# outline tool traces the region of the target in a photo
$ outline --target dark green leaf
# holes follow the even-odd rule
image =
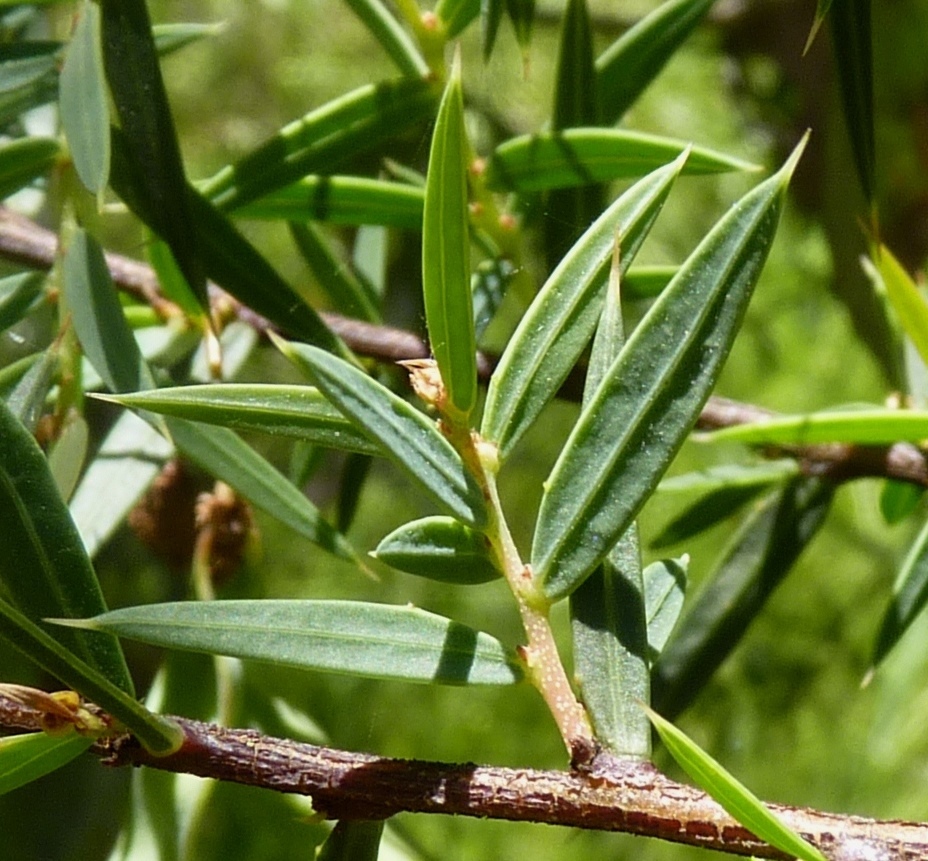
[[[457,453],[437,428],[436,423],[355,367],[317,348],[301,344],[278,342],[280,349],[306,373],[329,400],[405,472],[441,507],[466,524],[478,528],[486,522],[487,513],[483,494]]]
[[[731,815],[755,835],[790,856],[810,861],[826,861],[825,856],[768,809],[760,800],[682,732],[648,708],[647,713],[668,750],[683,770]]]
[[[106,398],[132,408],[242,430],[279,434],[307,441],[320,446],[366,453],[379,453],[380,449],[359,432],[319,391],[311,387],[273,384],[243,384],[227,383],[158,389]]]
[[[0,146],[0,199],[4,199],[28,185],[34,180],[48,172],[59,156],[60,146],[56,140],[39,137],[30,137],[13,141]]]
[[[25,316],[40,296],[46,279],[45,273],[39,272],[23,272],[0,279],[0,331],[4,330],[18,322]]]
[[[68,637],[53,638],[13,606],[0,599],[0,637],[37,665],[101,708],[131,731],[146,748],[156,753],[169,753],[177,750],[183,739],[183,734],[179,727],[171,721],[151,713],[140,704],[131,693],[116,685],[98,670],[83,661],[68,647],[62,644]],[[114,642],[109,634],[104,639]]]
[[[915,511],[924,494],[924,488],[914,484],[900,481],[887,480],[884,484],[880,496],[880,512],[888,525],[894,525],[899,523]]]
[[[394,606],[351,601],[243,600],[155,604],[121,609],[79,622],[80,626],[171,648],[228,655],[293,667],[412,682],[451,684],[511,684],[522,679],[520,662],[494,638],[453,621],[410,606]]]
[[[399,527],[382,540],[372,555],[379,560],[399,570],[438,581],[462,584],[480,584],[499,578],[501,573],[493,557],[488,540],[484,534],[469,528],[451,517],[433,516],[410,522]]]
[[[809,51],[826,16],[831,5],[832,0],[817,0],[817,6],[814,20],[807,38],[803,52],[803,56]]]
[[[495,190],[529,192],[639,177],[678,157],[687,147],[686,142],[631,131],[597,128],[572,128],[512,138],[496,148],[488,164],[486,176],[487,184]],[[744,161],[700,147],[692,147],[682,172],[689,174],[698,174],[757,169]]]
[[[480,7],[483,56],[485,62],[491,56],[504,10],[504,0],[481,0]]]
[[[87,616],[105,612],[106,607],[93,569],[82,545],[80,537],[56,488],[45,458],[34,439],[4,404],[0,403],[0,535],[4,536],[4,551],[0,560],[0,573],[6,593],[21,611],[34,620],[49,616]],[[60,642],[79,660],[92,666],[125,691],[132,692],[132,683],[119,645],[112,637],[71,631],[58,633]]]
[[[307,176],[297,182],[271,192],[235,210],[235,217],[295,221],[323,221],[335,224],[378,224],[415,230],[421,230],[424,195],[422,188],[406,184],[353,176]]]
[[[412,78],[425,78],[431,71],[414,42],[406,31],[380,0],[346,0],[347,4],[367,27],[380,45],[391,58],[403,74]]]
[[[528,50],[530,46],[535,10],[535,0],[506,0],[506,9],[513,26],[517,42],[522,50],[524,64],[527,69]]]
[[[915,539],[901,568],[893,588],[893,595],[884,615],[877,638],[871,665],[874,669],[882,662],[920,613],[928,600],[928,525],[925,525]]]
[[[74,165],[80,180],[88,190],[99,198],[108,184],[110,160],[110,139],[109,98],[103,65],[100,22],[100,5],[86,0],[81,5],[78,21],[67,51],[59,82],[60,89],[59,104],[61,120]]]
[[[335,827],[320,849],[315,861],[377,861],[384,824],[382,820],[376,821],[343,820],[336,823]]]
[[[65,735],[50,735],[43,733],[33,733],[0,739],[0,796],[56,770],[81,754],[91,745],[92,740],[72,732]]]
[[[587,345],[599,318],[606,289],[609,262],[617,234],[622,244],[621,269],[628,266],[654,221],[682,165],[682,158],[656,171],[625,192],[578,241],[543,286],[511,338],[491,379],[481,427],[481,436],[498,444],[501,457],[505,458],[556,392]]]
[[[612,123],[620,119],[657,75],[713,4],[714,0],[668,0],[630,29],[614,43],[597,59],[598,86],[602,122]]]
[[[102,15],[103,52],[107,79],[120,122],[123,157],[132,165],[138,193],[151,220],[149,224],[167,243],[187,281],[203,308],[208,312],[205,265],[199,254],[198,214],[190,208],[183,164],[163,81],[145,0],[100,0]]]
[[[49,346],[35,362],[31,363],[25,374],[20,378],[7,398],[7,405],[12,414],[19,420],[30,433],[34,432],[43,413],[48,394],[54,384],[59,365],[59,344],[56,342]]]
[[[655,706],[668,716],[676,716],[694,699],[717,668],[735,647],[772,592],[783,579],[824,522],[833,494],[833,488],[812,479],[798,479],[769,496],[746,518],[708,584],[701,592],[663,650],[654,669],[652,695]]]
[[[465,134],[459,58],[458,54],[439,109],[432,140],[426,184],[423,220],[422,259],[423,296],[431,349],[438,367],[447,398],[447,411],[463,424],[477,402],[476,348],[472,297],[470,285],[468,195],[466,175],[469,145]]]
[[[445,38],[450,40],[456,37],[480,12],[480,0],[439,0],[435,8],[435,12],[445,28]]]
[[[565,597],[588,576],[632,522],[687,436],[712,388],[730,350],[775,233],[786,188],[801,151],[801,144],[780,171],[744,197],[721,219],[688,260],[639,325],[583,411],[547,481],[537,521],[532,554],[533,571],[551,600]]]
[[[224,210],[234,209],[284,187],[308,174],[329,173],[349,159],[373,148],[424,121],[432,114],[435,104],[434,86],[427,79],[415,78],[364,86],[329,103],[284,127],[272,138],[234,165],[224,168],[203,186],[202,191],[211,201]]]
[[[871,30],[871,0],[843,0],[829,9],[832,38],[846,124],[859,180],[867,201],[873,203],[875,191],[875,153],[873,99],[873,70]]]

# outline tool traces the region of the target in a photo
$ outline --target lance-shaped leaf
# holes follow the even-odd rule
[[[883,618],[877,638],[871,665],[874,670],[882,662],[920,613],[928,600],[928,524],[925,525],[913,543],[899,573],[893,588],[893,594]]]
[[[734,340],[775,233],[786,188],[801,151],[801,144],[779,172],[749,193],[726,214],[700,244],[630,338],[578,420],[545,486],[532,548],[532,569],[550,599],[564,598],[588,576],[630,524],[682,444],[709,395]]]
[[[377,559],[399,570],[438,581],[462,584],[476,584],[488,582],[501,577],[501,572],[494,560],[488,539],[484,534],[469,528],[453,518],[438,516],[432,516],[407,523],[399,527],[384,538],[372,554]]]
[[[656,708],[669,717],[675,716],[693,700],[717,668],[735,647],[772,592],[783,579],[824,522],[833,494],[833,487],[812,479],[798,479],[769,496],[748,516],[738,530],[717,569],[662,651],[653,672],[652,698]]]
[[[704,790],[730,814],[755,835],[790,856],[809,861],[826,861],[825,856],[780,819],[752,793],[680,730],[652,710],[647,709],[647,714],[668,750],[680,766],[700,788]]]
[[[316,861],[377,861],[379,854],[384,825],[383,821],[343,820],[337,822],[333,830],[319,850]]]
[[[37,137],[30,137],[13,141],[0,146],[0,199],[4,199],[27,185],[50,169],[58,156],[61,148],[58,142],[52,139]]]
[[[642,573],[644,588],[648,643],[652,662],[659,656],[676,624],[683,606],[686,588],[686,579],[689,557],[685,555],[679,559],[670,559],[660,560],[649,565]]]
[[[0,532],[3,536],[4,551],[0,560],[0,571],[5,594],[25,615],[34,620],[50,616],[86,616],[104,612],[106,607],[95,573],[83,548],[80,537],[57,490],[46,459],[32,436],[12,414],[4,403],[0,402]],[[132,692],[132,683],[119,644],[110,636],[73,632],[59,632],[61,643],[80,660],[95,668],[125,691]]]
[[[244,205],[235,211],[235,217],[295,221],[324,221],[329,223],[354,225],[377,224],[414,230],[421,230],[424,194],[422,189],[407,184],[354,176],[323,176],[313,175],[302,179]]]
[[[639,177],[678,157],[688,146],[687,142],[637,132],[598,128],[572,128],[561,131],[553,131],[513,138],[496,148],[488,164],[485,180],[492,189],[503,191],[531,192]],[[691,147],[683,172],[690,174],[698,174],[757,169],[752,165],[738,159],[700,147]]]
[[[85,662],[73,651],[61,643],[67,638],[55,639],[11,605],[0,599],[0,637],[37,665],[97,705],[122,724],[139,739],[146,748],[155,753],[169,753],[177,750],[183,739],[183,732],[170,720],[151,713],[122,687],[118,686],[93,666]],[[107,640],[112,641],[111,635],[106,635]]]
[[[468,146],[464,124],[460,61],[458,53],[440,106],[432,140],[426,184],[423,220],[422,263],[423,294],[430,345],[446,391],[448,412],[464,423],[475,404],[477,395],[476,349],[472,296],[470,285],[468,203],[466,169]]]
[[[803,55],[807,54],[817,35],[820,28],[828,13],[832,0],[817,0],[817,6],[813,23],[812,25],[803,50]]]
[[[347,4],[369,30],[404,75],[413,78],[425,78],[431,71],[414,42],[408,33],[380,0],[346,0]]]
[[[284,127],[273,137],[237,163],[224,168],[201,187],[202,193],[223,210],[231,210],[279,189],[308,174],[329,172],[356,155],[368,151],[428,118],[434,109],[435,93],[433,83],[421,77],[364,86],[329,103]]]
[[[78,21],[67,51],[59,82],[60,89],[59,104],[61,120],[75,168],[82,183],[93,195],[101,196],[108,183],[110,160],[110,140],[109,97],[104,70],[101,31],[100,5],[86,0],[81,6]]]
[[[20,321],[34,304],[41,294],[46,276],[41,272],[23,272],[0,279],[0,332]]]
[[[683,163],[684,156],[656,171],[625,192],[582,236],[545,283],[512,336],[491,379],[480,434],[498,445],[504,459],[556,392],[588,343],[600,315],[608,278],[609,261],[617,234],[622,242],[621,270],[628,266],[655,219]]]
[[[167,388],[101,398],[135,409],[242,430],[277,434],[340,450],[377,454],[381,451],[315,388],[304,386],[269,384],[240,384],[228,383]]]
[[[873,102],[873,69],[871,27],[871,0],[845,0],[833,5],[828,11],[846,125],[849,133],[855,164],[864,194],[868,202],[873,202],[875,190],[875,148]]]
[[[317,348],[302,344],[286,343],[277,338],[276,342],[281,351],[307,374],[329,400],[411,478],[443,509],[469,526],[479,528],[487,521],[486,505],[482,492],[458,454],[437,428],[435,422],[357,368]]]
[[[905,333],[911,341],[923,363],[928,364],[928,303],[916,283],[898,260],[884,244],[878,243],[871,251],[871,257],[878,280],[878,285],[883,289]]]
[[[619,38],[596,61],[601,120],[607,123],[614,123],[622,116],[657,75],[713,4],[714,0],[670,0],[657,8]]]
[[[138,190],[152,219],[151,226],[169,245],[180,268],[203,308],[208,309],[205,268],[199,254],[196,215],[189,205],[186,180],[179,146],[161,73],[157,51],[145,0],[101,0],[103,49],[107,80],[119,118],[126,158],[134,165],[139,185]]]
[[[84,737],[72,732],[65,735],[51,735],[40,732],[0,739],[0,796],[56,770],[80,755],[92,744],[92,739]]]
[[[445,28],[445,39],[451,39],[458,35],[479,13],[481,0],[439,0],[435,8],[435,12]]]
[[[154,604],[121,609],[75,623],[83,627],[170,648],[211,653],[270,662],[277,665],[423,683],[460,684],[511,684],[522,679],[520,661],[495,638],[456,622],[409,606],[396,606],[348,601],[296,600],[237,600]]]

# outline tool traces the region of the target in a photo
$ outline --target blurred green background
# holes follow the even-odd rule
[[[892,355],[856,260],[865,244],[856,220],[864,212],[838,111],[826,32],[805,59],[800,57],[815,3],[759,1],[720,4],[624,120],[630,128],[675,135],[772,168],[809,125],[814,134],[751,311],[719,385],[719,393],[783,411],[811,410],[843,403],[884,401],[896,382]],[[923,513],[891,528],[878,515],[879,481],[860,481],[842,489],[828,523],[733,654],[679,724],[764,799],[882,817],[928,819],[928,736],[924,729],[928,675],[928,622],[917,623],[869,687],[860,689],[890,585]],[[154,21],[224,21],[222,32],[169,58],[164,69],[189,175],[205,177],[308,109],[368,81],[392,76],[392,67],[344,4],[335,0],[160,0],[151,4]],[[566,765],[561,743],[541,700],[532,690],[425,688],[248,666],[244,672],[245,701],[278,697],[312,718],[332,745],[393,756],[554,768]],[[922,3],[900,0],[874,8],[880,193],[886,240],[910,266],[922,266],[927,251],[928,67],[924,62],[928,15]],[[224,596],[350,598],[414,604],[482,628],[511,643],[519,640],[518,621],[504,586],[447,587],[377,567],[378,580],[369,579],[259,515],[261,553],[222,591]],[[128,775],[83,760],[0,801],[1,855],[40,861],[106,858],[128,798]],[[422,859],[682,859],[710,857],[706,852],[627,837],[532,825],[405,815],[396,818],[396,830]],[[465,94],[474,109],[472,135],[485,152],[497,125],[508,133],[538,129],[550,113],[560,3],[542,1],[527,69],[506,26],[491,62],[481,63],[477,27],[465,34]],[[302,806],[276,795],[226,785],[215,793],[191,858],[307,859],[321,835]],[[755,176],[681,179],[641,257],[642,262],[678,263]],[[526,548],[541,486],[577,408],[557,402],[522,446],[501,481],[519,544]],[[182,581],[123,530],[97,559],[111,605],[162,599],[183,591]],[[378,462],[366,484],[350,536],[365,551],[394,527],[429,510],[415,490],[388,466]],[[691,555],[691,595],[719,557],[737,521],[730,520],[669,553]],[[249,223],[246,230],[288,279],[309,279],[282,229]],[[591,2],[600,47],[656,2]],[[741,447],[688,442],[672,472],[752,459]],[[646,544],[687,499],[659,493],[640,518],[647,562],[655,557]],[[415,290],[416,270],[408,236],[394,237],[391,283]],[[260,349],[240,376],[244,380],[284,379],[281,363]],[[150,679],[159,656],[129,645],[139,680]],[[18,658],[0,653],[7,679],[41,682]],[[396,301],[395,321],[422,329],[416,301]],[[315,499],[330,500],[333,465],[310,488]],[[287,447],[254,439],[278,464],[287,464]],[[409,150],[423,168],[429,142],[425,136]],[[543,278],[541,248],[528,264]],[[566,614],[556,620],[567,649]],[[677,775],[661,751],[657,762]]]

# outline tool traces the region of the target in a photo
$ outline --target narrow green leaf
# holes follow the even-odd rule
[[[45,407],[47,396],[55,382],[59,363],[59,343],[54,342],[33,362],[19,380],[7,397],[7,405],[10,411],[30,433],[34,432]]]
[[[377,559],[401,571],[439,581],[460,584],[479,584],[500,578],[501,573],[493,558],[488,540],[485,535],[464,525],[450,517],[432,516],[407,523],[399,527],[384,538],[372,554]]]
[[[590,574],[633,520],[683,442],[710,393],[737,332],[774,235],[788,182],[803,148],[801,143],[779,172],[749,193],[724,216],[696,249],[632,335],[580,417],[548,479],[539,512],[532,553],[533,571],[550,599],[564,598]]]
[[[377,224],[414,230],[421,230],[424,194],[421,188],[401,183],[354,176],[315,176],[305,177],[248,203],[235,210],[235,217],[303,222],[311,220],[350,225]]]
[[[629,265],[656,217],[682,165],[682,156],[673,163],[653,172],[624,193],[582,236],[545,283],[512,336],[491,379],[480,434],[498,445],[501,457],[505,458],[556,392],[588,343],[599,317],[605,292],[610,258],[617,234],[622,244],[621,270]]]
[[[506,257],[496,257],[482,261],[477,265],[471,279],[471,287],[474,317],[475,337],[479,339],[500,308],[510,281],[515,274],[515,267]]]
[[[114,392],[129,391],[154,387],[154,382],[123,315],[103,252],[96,240],[82,229],[77,229],[73,235],[65,253],[63,268],[65,298],[79,339],[86,355],[109,389]]]
[[[376,147],[429,118],[435,108],[434,85],[423,77],[366,85],[331,102],[282,128],[277,134],[234,165],[225,167],[201,187],[202,193],[223,210],[232,210],[277,190],[308,174],[330,172],[353,157]]]
[[[760,422],[733,426],[709,433],[705,438],[711,441],[733,441],[757,445],[808,445],[826,443],[842,443],[866,445],[886,445],[898,442],[922,442],[928,438],[928,411],[874,408],[848,411],[830,411],[792,416],[776,416]]]
[[[12,393],[15,388],[36,365],[42,359],[48,355],[48,351],[44,351],[28,354],[0,368],[0,397],[9,402]],[[30,430],[34,428],[17,409],[10,409]]]
[[[110,165],[109,98],[103,64],[100,6],[90,0],[85,0],[81,5],[77,24],[67,51],[59,82],[60,90],[59,104],[61,120],[75,168],[84,186],[99,198],[107,186]]]
[[[168,418],[166,422],[170,435],[179,449],[188,457],[216,478],[228,484],[255,506],[263,510],[322,548],[343,559],[361,564],[351,544],[324,519],[319,511],[301,491],[287,480],[285,476],[232,431],[222,427],[205,427],[182,419]]]
[[[66,501],[70,499],[84,465],[88,449],[89,431],[87,423],[79,413],[72,411],[65,419],[61,429],[48,454],[48,464],[56,487],[62,499]]]
[[[817,6],[814,20],[812,25],[803,50],[803,56],[808,53],[826,16],[831,5],[832,0],[817,0]]]
[[[311,387],[273,384],[240,384],[228,383],[167,388],[103,398],[131,408],[242,430],[277,434],[303,440],[320,446],[372,454],[380,453],[380,449],[361,433],[317,390]]]
[[[651,661],[659,656],[676,624],[683,606],[686,588],[686,579],[689,557],[684,556],[679,559],[667,559],[654,562],[645,569],[642,575],[644,586],[647,626],[647,636]]]
[[[627,300],[643,300],[656,298],[671,281],[678,271],[676,266],[641,266],[630,269],[625,275],[623,282],[623,294]]]
[[[535,12],[535,0],[506,0],[506,11],[512,23],[518,45],[522,48],[523,64],[524,68],[528,68],[528,50],[530,45]]]
[[[684,141],[623,130],[596,128],[573,128],[560,131],[553,131],[515,137],[498,146],[489,161],[485,181],[493,190],[529,192],[639,177],[678,157],[688,147]],[[692,147],[683,171],[688,174],[701,174],[732,171],[756,170],[754,166],[735,158],[700,147]]]
[[[338,257],[324,233],[316,225],[291,222],[289,226],[291,234],[303,258],[309,266],[319,285],[330,298],[335,309],[346,316],[378,323],[381,318],[376,293],[351,267]]]
[[[485,62],[490,58],[495,44],[504,9],[504,0],[481,0],[480,7],[483,58]]]
[[[222,22],[216,23],[180,22],[176,23],[155,24],[152,28],[152,34],[157,52],[160,57],[165,57],[189,45],[208,37],[219,35],[227,26]]]
[[[884,289],[904,331],[915,347],[922,361],[928,364],[928,303],[914,281],[898,260],[886,246],[880,243],[871,252],[871,259],[878,277],[878,284]]]
[[[864,195],[869,203],[873,202],[875,191],[875,152],[873,98],[873,69],[871,29],[871,0],[843,0],[831,7],[829,14],[834,52],[845,118],[858,175]]]
[[[83,627],[170,648],[221,654],[299,668],[413,682],[449,684],[510,684],[520,680],[523,674],[517,658],[492,637],[445,618],[408,606],[395,606],[348,601],[296,600],[213,601],[157,604],[126,608],[75,623]]]
[[[4,404],[0,402],[0,532],[4,537],[4,552],[0,560],[0,575],[7,596],[32,620],[50,616],[86,616],[105,612],[105,603],[93,569],[81,543],[80,537],[56,488],[45,457],[30,434]],[[132,683],[119,645],[112,637],[61,632],[60,642],[75,656],[98,670],[125,691],[132,692]]]
[[[149,226],[167,242],[189,285],[207,312],[209,307],[206,286],[205,262],[201,260],[198,247],[197,215],[190,207],[184,170],[180,150],[160,69],[158,57],[145,0],[100,0],[102,15],[103,53],[108,84],[120,121],[123,157],[133,164],[139,194],[152,220]]]
[[[454,39],[479,13],[481,0],[438,0],[435,9],[436,14],[445,27],[445,39]]]
[[[337,822],[333,830],[319,850],[316,861],[377,861],[379,853],[384,824],[383,820],[373,821],[343,820]]]
[[[178,749],[183,739],[182,730],[170,720],[151,713],[135,699],[133,695],[115,684],[99,671],[79,658],[72,649],[62,644],[67,638],[55,639],[11,605],[0,599],[0,636],[34,663],[97,705],[131,731],[147,749],[155,753],[170,753]],[[113,641],[111,635],[105,635],[106,641]]]
[[[40,732],[0,739],[0,796],[14,790],[58,769],[77,757],[91,745],[92,739],[81,736],[74,732],[63,735],[50,735]]]
[[[755,835],[788,855],[810,861],[826,861],[825,856],[805,840],[764,805],[758,798],[739,782],[718,763],[675,726],[650,709],[645,707],[647,714],[668,750],[683,770],[731,815]]]
[[[924,495],[924,488],[910,483],[901,481],[888,480],[883,483],[879,502],[880,512],[885,522],[889,525],[895,525],[899,523],[915,511]]]
[[[486,521],[487,514],[483,494],[457,453],[437,428],[435,422],[357,368],[317,348],[302,344],[282,342],[278,339],[276,343],[285,355],[310,377],[328,399],[408,475],[443,509],[469,526],[480,528]]]
[[[0,199],[4,199],[25,187],[48,171],[54,164],[60,153],[60,145],[56,140],[39,137],[30,137],[9,142],[0,146]]]
[[[477,396],[476,346],[470,282],[468,196],[466,174],[468,147],[464,123],[460,60],[457,54],[450,78],[440,105],[432,140],[426,184],[423,220],[422,259],[423,296],[430,344],[446,392],[448,412],[463,424],[475,405]]]
[[[177,304],[186,317],[197,322],[201,331],[206,331],[209,325],[209,321],[202,306],[179,266],[168,244],[152,231],[147,231],[146,256],[154,271],[159,287],[166,298]]]
[[[347,4],[369,30],[397,66],[400,72],[410,78],[425,78],[431,71],[412,38],[380,0],[346,0]]]
[[[896,579],[891,600],[884,614],[877,638],[871,663],[872,669],[878,667],[905,633],[924,607],[928,598],[928,524],[926,524],[914,541]]]
[[[62,47],[60,43],[48,41],[6,43],[0,46],[0,126],[6,127],[23,113],[50,102],[58,97],[59,92],[57,71]]]
[[[752,465],[726,464],[704,470],[677,475],[663,480],[659,486],[659,492],[668,494],[687,493],[711,493],[727,487],[747,488],[751,487],[766,488],[775,483],[780,483],[798,475],[800,470],[794,459],[785,459],[780,460],[764,461]]]
[[[0,333],[21,320],[33,306],[42,293],[46,278],[45,273],[31,271],[16,274],[0,279]]]
[[[207,276],[247,306],[280,326],[283,330],[344,355],[349,355],[347,349],[323,322],[319,316],[291,287],[229,220],[203,197],[188,186],[189,200],[198,236],[199,253]],[[114,129],[111,182],[115,191],[144,223],[158,233],[158,217],[151,211],[140,180],[138,167],[132,162],[121,131]]]
[[[664,648],[653,672],[652,697],[655,707],[670,717],[677,715],[695,698],[724,659],[731,653],[772,592],[783,579],[822,525],[829,509],[835,488],[815,480],[800,478],[768,496],[759,503],[739,528],[718,567]]]
[[[658,74],[710,8],[715,0],[670,0],[661,5],[624,34],[597,59],[598,89],[602,122],[611,124],[620,119]]]

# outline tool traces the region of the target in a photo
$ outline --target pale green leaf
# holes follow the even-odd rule
[[[642,577],[644,584],[648,644],[650,648],[652,660],[660,654],[676,624],[683,606],[686,587],[686,579],[689,557],[685,556],[679,559],[665,559],[653,563],[644,570]]]
[[[871,258],[882,286],[895,312],[904,331],[915,347],[922,361],[928,364],[928,303],[916,284],[898,260],[886,246],[880,243],[871,252]]]
[[[121,609],[75,623],[83,627],[170,648],[227,655],[298,668],[423,683],[460,684],[512,684],[523,676],[518,659],[494,638],[453,621],[410,606],[396,606],[349,601],[286,600],[239,600],[156,604]]]

